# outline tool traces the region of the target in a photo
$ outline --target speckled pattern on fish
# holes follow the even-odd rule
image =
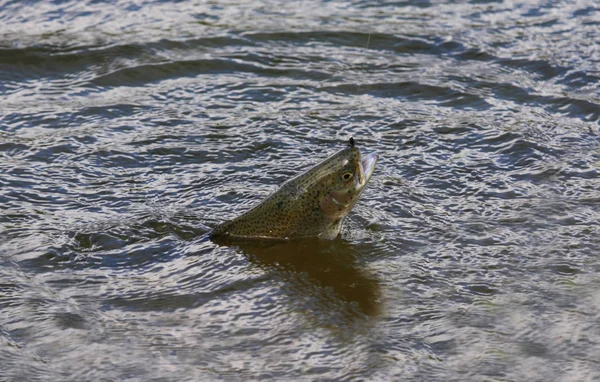
[[[349,145],[303,173],[287,181],[276,191],[259,204],[235,219],[222,223],[211,232],[211,236],[225,236],[245,238],[279,238],[284,239],[306,237],[319,237],[325,239],[334,239],[340,232],[343,221],[356,203],[371,177],[378,158],[376,154],[370,154],[361,159],[360,150],[354,145],[354,140],[350,138]]]

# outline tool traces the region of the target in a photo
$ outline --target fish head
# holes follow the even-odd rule
[[[355,141],[351,140],[351,145],[335,154],[324,162],[330,162],[323,166],[329,170],[328,174],[324,176],[320,183],[322,188],[325,192],[321,194],[320,207],[325,216],[332,222],[338,222],[349,214],[363,192],[373,173],[378,159],[378,155],[374,153],[362,155],[359,149],[353,145]]]

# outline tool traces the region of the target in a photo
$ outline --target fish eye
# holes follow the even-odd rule
[[[354,175],[350,172],[346,172],[342,175],[342,179],[346,181],[350,180],[353,176]]]

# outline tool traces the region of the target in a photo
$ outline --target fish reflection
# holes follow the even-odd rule
[[[376,277],[357,264],[356,259],[371,249],[340,240],[328,241],[316,239],[307,239],[292,241],[229,241],[225,238],[212,238],[213,242],[219,245],[234,246],[243,252],[252,263],[283,279],[284,283],[283,290],[292,294],[292,298],[299,308],[313,314],[313,318],[331,325],[346,324],[357,319],[377,316],[381,310],[380,286]]]

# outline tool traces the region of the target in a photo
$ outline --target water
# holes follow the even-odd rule
[[[598,186],[600,99],[600,9],[595,1],[322,1],[98,2],[90,1],[1,1],[0,12],[0,380],[147,381],[251,380],[484,380],[560,381],[600,379],[600,260],[600,191]],[[337,151],[352,134],[363,151],[377,151],[381,157],[371,183],[348,219],[341,239],[332,242],[252,243],[213,242],[200,239],[208,228],[245,210],[298,171]]]

